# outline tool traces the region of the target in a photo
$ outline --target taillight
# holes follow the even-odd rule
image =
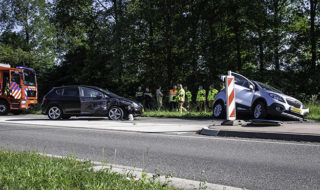
[[[43,103],[46,99],[45,95],[42,100]]]

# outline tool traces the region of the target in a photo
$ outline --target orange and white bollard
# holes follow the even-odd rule
[[[236,120],[236,115],[235,98],[234,80],[234,78],[231,74],[231,71],[228,71],[228,76],[226,76],[225,84],[226,88],[226,99],[227,103],[226,108],[227,117],[225,118],[229,121],[233,121]]]

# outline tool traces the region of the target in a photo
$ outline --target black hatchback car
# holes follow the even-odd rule
[[[112,120],[118,120],[127,119],[130,113],[134,116],[138,116],[142,114],[143,110],[143,106],[141,104],[129,99],[121,97],[107,90],[92,86],[64,86],[60,87],[55,87],[52,89],[44,96],[41,107],[42,109],[42,114],[46,114],[49,118],[53,120],[64,119],[68,119],[72,116],[106,116]]]

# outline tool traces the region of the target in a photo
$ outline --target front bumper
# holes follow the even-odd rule
[[[141,106],[137,107],[128,106],[127,111],[128,109],[128,114],[132,114],[134,117],[141,116],[143,114],[144,110],[145,109]]]
[[[273,116],[283,117],[288,119],[301,120],[306,116],[309,114],[309,109],[298,109],[288,105],[283,105],[281,104],[275,103],[271,105],[268,110],[268,114],[272,115]]]

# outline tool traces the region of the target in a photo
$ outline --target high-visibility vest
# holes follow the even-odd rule
[[[147,96],[152,97],[152,93],[150,92],[146,92],[145,91],[144,96]]]
[[[203,89],[198,91],[196,101],[206,101],[206,90]]]
[[[136,97],[142,97],[143,96],[143,92],[141,91],[137,91],[136,93]]]
[[[209,101],[214,100],[216,95],[217,95],[218,91],[219,90],[213,89],[211,90],[209,90],[207,100]]]
[[[178,93],[178,91],[176,90],[171,89],[169,92],[169,102],[176,102],[177,101],[176,97]]]
[[[180,102],[184,102],[185,100],[185,93],[184,89],[180,89],[178,93],[178,101]]]
[[[187,98],[187,102],[192,102],[192,95],[190,91],[188,91],[185,93]]]

